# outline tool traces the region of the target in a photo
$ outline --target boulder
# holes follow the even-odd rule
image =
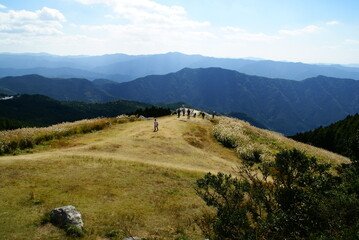
[[[61,226],[72,225],[82,229],[83,225],[81,214],[74,206],[68,205],[69,206],[65,206],[53,209],[50,214],[51,222],[56,225]]]

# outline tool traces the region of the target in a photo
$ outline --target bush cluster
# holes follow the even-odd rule
[[[141,115],[145,117],[159,117],[164,116],[171,115],[171,110],[167,108],[158,107],[152,106],[153,107],[142,109],[143,108],[138,109],[134,112],[127,114],[130,115],[136,115],[140,116]]]
[[[358,177],[359,169],[358,164],[345,164],[336,168],[335,175],[332,167],[328,164],[320,164],[316,158],[306,156],[303,152],[295,149],[281,151],[275,157],[275,161],[262,163],[254,167],[246,163],[238,172],[240,177],[236,178],[223,173],[213,174],[209,173],[197,181],[197,193],[208,205],[216,209],[216,214],[211,218],[206,217],[207,221],[202,222],[201,227],[207,237],[211,239],[325,239],[359,239],[359,181]]]

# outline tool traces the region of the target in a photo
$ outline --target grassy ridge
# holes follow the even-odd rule
[[[138,236],[150,239],[200,239],[204,238],[196,223],[203,213],[209,210],[196,194],[193,188],[197,179],[209,171],[215,173],[219,171],[233,173],[235,167],[241,164],[242,157],[217,142],[213,134],[223,143],[227,141],[231,146],[239,149],[240,146],[249,148],[251,144],[260,149],[269,157],[283,148],[308,148],[308,153],[321,157],[322,161],[339,162],[349,161],[346,158],[290,140],[279,134],[253,127],[243,121],[227,118],[217,118],[211,122],[202,118],[190,119],[171,116],[159,118],[159,132],[153,132],[153,121],[132,121],[128,119],[120,119],[125,124],[105,124],[104,130],[85,134],[76,134],[65,139],[66,141],[55,141],[52,151],[42,151],[32,154],[13,156],[4,156],[0,158],[0,232],[4,239],[43,239],[73,239],[65,235],[64,231],[49,224],[41,225],[44,214],[56,207],[72,204],[82,213],[86,232],[84,239],[121,239],[125,236]]]
[[[133,118],[122,117],[124,118],[100,118],[94,119],[77,121],[72,123],[65,123],[59,124],[44,128],[25,128],[13,130],[4,131],[0,131],[0,155],[8,154],[12,154],[18,150],[22,150],[32,148],[47,141],[55,139],[59,139],[64,137],[68,137],[77,134],[81,134],[104,129],[112,124],[119,123],[123,123],[132,120],[136,120]]]

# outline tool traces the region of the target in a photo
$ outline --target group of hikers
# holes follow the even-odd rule
[[[192,114],[195,119],[197,115],[197,111],[192,110],[191,112],[191,108],[190,110],[188,107],[186,112],[186,109],[184,108],[180,108],[178,109],[177,110],[177,117],[180,118],[182,112],[183,117],[184,115],[185,117],[187,111],[187,114],[187,118],[190,119],[191,115]],[[204,112],[200,112],[199,115],[203,117],[201,118],[204,119],[205,115],[205,113]]]
[[[190,119],[191,115],[195,118],[196,118],[197,114],[198,111],[191,110],[190,108],[187,108],[187,111],[186,108],[182,107],[183,108],[179,108],[175,111],[177,112],[177,117],[180,118],[182,112],[182,116],[186,116],[186,112],[187,114],[187,119]],[[155,118],[154,121],[154,132],[157,132],[158,130],[159,123],[158,122]],[[204,120],[206,113],[202,111],[198,113]],[[215,112],[212,113],[212,118],[214,118],[215,114]]]

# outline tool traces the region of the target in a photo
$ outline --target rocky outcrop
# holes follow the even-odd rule
[[[81,214],[74,206],[68,205],[69,206],[65,206],[53,209],[50,214],[51,222],[56,225],[61,226],[73,225],[74,226],[82,229],[83,225]]]

